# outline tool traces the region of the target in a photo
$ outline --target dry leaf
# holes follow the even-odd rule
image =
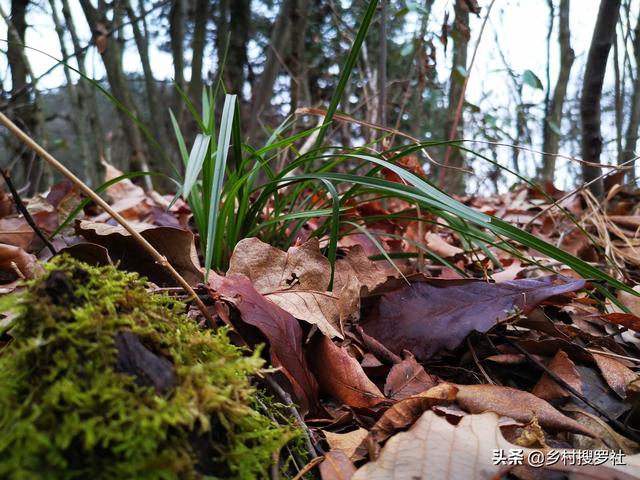
[[[356,469],[343,450],[338,449],[336,450],[332,450],[324,455],[324,460],[320,463],[319,468],[322,480],[350,480],[355,472]]]
[[[349,355],[345,349],[336,345],[327,337],[323,336],[317,340],[315,347],[310,354],[310,359],[312,363],[314,372],[323,391],[345,404],[354,407],[373,407],[386,401],[385,397],[375,384],[367,377],[358,361]]]
[[[605,380],[612,390],[622,398],[626,398],[626,389],[629,384],[638,378],[638,375],[630,369],[618,361],[606,355],[601,355],[591,352],[593,357]]]
[[[418,364],[414,357],[410,355],[399,363],[394,365],[388,375],[386,381],[384,388],[384,392],[386,396],[394,400],[400,400],[423,392],[435,386],[437,382],[437,377],[432,376],[427,373],[422,365]]]
[[[362,442],[368,435],[368,431],[362,428],[359,428],[350,432],[341,434],[327,431],[323,432],[326,440],[332,450],[338,449],[342,450],[349,459],[353,461],[353,455]]]
[[[577,391],[582,393],[582,382],[579,374],[573,362],[564,351],[558,350],[556,354],[548,365],[549,370],[554,373]],[[550,401],[571,396],[569,392],[552,379],[548,374],[544,373],[531,392],[533,394],[545,400]]]
[[[491,411],[514,419],[523,423],[529,423],[535,416],[541,426],[552,431],[566,431],[594,437],[594,433],[573,420],[564,415],[547,402],[528,392],[508,387],[493,385],[455,385],[458,389],[456,400],[461,407],[471,413],[480,413]]]

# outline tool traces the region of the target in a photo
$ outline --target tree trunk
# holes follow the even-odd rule
[[[585,161],[599,164],[602,148],[602,139],[600,130],[601,104],[602,90],[609,52],[615,37],[615,31],[620,9],[621,0],[601,0],[600,6],[586,63],[580,104],[582,135],[582,156]],[[601,169],[595,166],[583,165],[583,182],[592,182],[589,188],[595,196],[600,197],[604,195],[603,180],[599,178]]]
[[[159,111],[159,97],[154,76],[150,64],[148,39],[141,30],[138,22],[146,22],[146,15],[143,2],[141,2],[141,10],[138,18],[132,7],[130,0],[125,0],[124,3],[128,16],[130,20],[136,44],[139,54],[143,70],[146,97],[151,121],[149,123],[151,131],[155,139],[162,148],[166,151],[166,135],[163,122],[164,114]]]
[[[92,134],[90,140],[90,145],[95,146],[98,158],[105,159],[104,131],[99,117],[96,113],[99,111],[95,88],[87,83],[83,78],[77,83],[77,97],[79,108],[85,112]],[[66,27],[70,35],[79,72],[86,76],[85,59],[85,51],[82,47],[75,27],[75,23],[69,5],[68,0],[62,0],[62,11]],[[93,169],[97,180],[101,171],[101,164],[97,163]]]
[[[636,68],[636,72],[633,84],[633,93],[631,99],[630,115],[625,137],[625,145],[622,158],[623,162],[631,161],[636,156],[635,151],[638,139],[638,134],[640,123],[640,11],[633,34],[633,49]],[[635,161],[629,165],[633,168],[629,171],[628,178],[635,178]]]
[[[127,81],[122,68],[122,60],[120,44],[113,36],[105,38],[106,32],[109,32],[112,22],[107,19],[105,6],[99,10],[94,7],[90,0],[80,0],[81,6],[91,28],[94,41],[101,46],[99,50],[104,64],[112,95],[128,109],[133,115],[138,116],[130,87]],[[122,110],[118,110],[125,136],[130,149],[129,164],[127,168],[134,170],[150,171],[145,155],[143,142],[141,133],[138,127]],[[150,177],[145,175],[144,182],[147,189],[152,189]]]
[[[559,28],[560,68],[552,99],[551,100],[548,114],[543,126],[543,152],[548,154],[543,156],[542,179],[553,182],[555,174],[556,156],[559,150],[560,135],[554,130],[559,130],[561,126],[563,109],[572,66],[576,56],[571,46],[571,39],[569,19],[570,11],[570,0],[560,0],[559,13]]]
[[[86,113],[79,103],[79,95],[78,90],[74,85],[70,70],[67,66],[70,60],[70,57],[66,45],[64,31],[64,26],[61,21],[57,8],[57,4],[55,0],[49,0],[56,33],[58,37],[64,65],[64,73],[67,84],[66,88],[69,96],[70,104],[72,106],[71,117],[72,126],[76,137],[80,152],[81,167],[80,168],[81,175],[90,186],[96,185],[98,180],[95,174],[97,170],[92,164],[90,151],[88,142],[89,136],[86,119]]]
[[[460,68],[466,72],[468,43],[470,38],[469,21],[469,12],[465,0],[456,0],[454,8],[455,13],[453,41],[453,52],[452,67],[449,85],[447,117],[445,124],[445,138],[449,138],[456,120],[457,106],[460,98],[463,93],[463,82],[460,78]],[[445,191],[451,194],[463,194],[465,189],[463,173],[460,169],[464,166],[464,159],[460,151],[456,148],[451,148],[448,166],[454,168],[442,168],[439,175],[446,179],[443,185]],[[464,124],[463,115],[461,114],[457,126],[454,138],[462,138],[464,134]]]
[[[209,0],[196,0],[196,4],[194,17],[194,30],[192,42],[192,51],[191,74],[189,89],[189,97],[195,105],[199,105],[201,100],[203,85],[202,71],[203,67],[204,52],[206,41],[206,32],[209,13]]]
[[[273,87],[282,66],[281,61],[288,56],[289,50],[291,44],[290,37],[291,25],[290,18],[296,7],[296,0],[284,0],[281,4],[279,12],[273,26],[271,36],[267,47],[265,64],[262,74],[256,84],[255,90],[252,93],[252,111],[249,130],[249,135],[254,139],[261,136],[259,128],[261,116],[264,110],[269,104],[272,97]]]
[[[217,27],[218,70],[223,69],[222,76],[227,92],[238,94],[239,101],[243,99],[244,70],[247,65],[247,46],[250,32],[251,0],[221,0]],[[225,64],[225,54],[227,60]]]
[[[170,42],[174,68],[174,81],[183,91],[185,87],[184,70],[184,46],[183,42],[184,36],[184,19],[185,15],[184,11],[186,2],[182,0],[173,0],[171,6],[169,22]]]

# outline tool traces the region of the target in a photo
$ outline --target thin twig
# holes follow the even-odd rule
[[[481,364],[479,359],[473,347],[469,338],[467,338],[467,343],[469,350],[476,365],[488,383],[492,385],[496,385],[496,382],[493,381],[484,368]]]
[[[322,462],[326,458],[323,456],[319,456],[321,457],[315,457],[300,470],[300,472],[291,480],[300,480],[310,471]]]
[[[34,220],[26,207],[11,180],[9,172],[0,169],[0,173],[11,193],[17,209],[22,214],[29,225],[50,251],[52,255],[56,255],[57,251],[53,245],[43,233]]]
[[[525,349],[517,343],[507,339],[506,342],[515,348],[553,379],[557,383],[591,408],[604,418],[618,431],[625,434],[632,440],[636,442],[640,442],[640,435],[623,424],[623,423],[612,417],[603,409],[589,400],[581,393],[574,388],[532,355]]]
[[[165,257],[160,253],[137,231],[117,212],[110,207],[104,200],[49,153],[16,125],[4,114],[0,112],[0,123],[6,127],[12,134],[31,149],[39,156],[61,173],[104,210],[126,230],[140,245],[145,250],[153,257],[160,266],[167,270],[195,303],[209,323],[212,329],[215,327],[215,323],[207,308],[189,284],[174,268]]]
[[[286,405],[290,413],[293,417],[303,433],[306,447],[309,453],[314,458],[319,456],[311,440],[312,436],[311,432],[298,411],[294,406],[293,401],[289,394],[278,384],[272,376],[268,374],[264,376],[264,380],[272,391],[284,405]]]

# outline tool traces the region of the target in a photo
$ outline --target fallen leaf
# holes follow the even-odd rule
[[[286,253],[263,242],[256,238],[250,238],[239,241],[234,250],[227,275],[240,274],[247,276],[252,282],[258,292],[268,296],[269,300],[299,319],[317,326],[325,336],[343,338],[341,325],[349,317],[359,313],[359,284],[353,284],[355,274],[338,276],[332,292],[327,291],[331,277],[331,268],[328,259],[320,253],[318,241],[315,237],[299,246],[291,247]]]
[[[374,441],[378,442],[382,442],[399,430],[404,429],[411,425],[427,410],[437,405],[445,404],[454,400],[458,391],[457,387],[451,384],[443,383],[432,388],[427,391],[400,401],[391,406],[374,425],[370,430],[370,434]]]
[[[345,404],[354,407],[374,407],[386,401],[385,397],[375,384],[367,377],[358,361],[349,355],[345,349],[334,344],[330,338],[322,336],[317,342],[310,355],[310,359],[312,363],[314,372],[323,391]]]
[[[445,258],[452,257],[456,255],[464,252],[464,250],[451,244],[446,241],[438,234],[434,232],[428,232],[425,236],[425,247],[429,250],[438,255]]]
[[[394,365],[388,375],[386,381],[384,388],[384,392],[387,397],[397,401],[418,394],[427,390],[436,385],[438,379],[432,376],[427,373],[422,365],[418,364],[414,357],[410,355],[399,363]]]
[[[518,447],[506,441],[500,432],[498,424],[498,416],[494,413],[487,413],[480,415],[468,415],[462,418],[456,427],[443,418],[427,410],[409,431],[396,434],[384,446],[378,459],[363,466],[353,475],[353,480],[377,480],[400,479],[425,480],[432,479],[450,479],[483,480],[491,478],[500,478],[499,472],[505,473],[505,465],[495,465],[493,461],[493,451],[501,449],[508,451]]]
[[[518,446],[507,441],[500,432],[498,415],[491,412],[478,415],[467,415],[455,426],[433,412],[427,410],[409,431],[397,434],[387,442],[377,460],[366,464],[357,470],[352,479],[362,480],[410,479],[415,480],[448,479],[484,480],[491,478],[502,478],[514,466],[501,464],[494,461],[496,451],[502,451],[505,456],[514,450],[522,451],[525,465],[531,453],[544,451]],[[640,476],[640,454],[623,458],[627,465],[615,465],[610,458],[603,466],[585,465],[578,468],[572,465],[557,463],[546,468],[585,475],[577,478],[588,478],[594,480],[607,480],[613,478],[621,480],[629,480]],[[566,451],[569,455],[576,450],[557,450],[560,456]]]
[[[323,432],[326,440],[332,450],[340,449],[351,461],[356,450],[368,435],[368,431],[362,428],[357,429],[346,433],[335,433],[327,431]]]
[[[11,245],[0,243],[0,283],[6,284],[20,278],[24,278],[28,279],[32,278],[36,267],[36,260],[35,256],[24,251],[22,248]]]
[[[318,383],[309,369],[302,346],[302,329],[297,321],[293,316],[276,305],[270,302],[257,291],[248,278],[242,275],[236,275],[224,277],[212,273],[210,277],[210,285],[214,293],[221,295],[236,306],[244,322],[257,328],[269,342],[272,365],[276,367],[282,367],[282,371],[291,384],[296,400],[300,404],[302,414],[315,409],[318,395]]]
[[[138,272],[147,277],[159,286],[176,286],[176,281],[162,266],[158,265],[154,258],[120,225],[112,225],[87,221],[81,221],[76,224],[76,232],[90,242],[106,247],[113,262],[119,262],[120,267],[125,270]],[[191,285],[196,285],[203,282],[203,274],[200,268],[193,235],[190,231],[169,227],[158,227],[148,224],[131,222],[131,224],[151,245],[155,247],[184,278]]]
[[[632,382],[638,379],[638,375],[630,369],[618,361],[606,355],[602,355],[591,352],[594,359],[602,375],[607,383],[612,389],[617,394],[622,398],[626,398],[626,390],[628,385]]]
[[[609,322],[626,327],[636,332],[640,332],[640,317],[633,314],[623,313],[610,313],[601,316],[601,318]]]
[[[338,449],[336,450],[331,450],[324,455],[324,460],[320,463],[319,468],[322,480],[350,480],[355,472],[357,470],[344,451]]]
[[[547,402],[528,392],[508,387],[493,385],[455,385],[458,390],[456,397],[456,401],[462,408],[471,413],[480,413],[491,411],[514,419],[523,423],[529,423],[535,416],[541,426],[552,431],[567,431],[589,436],[595,436],[592,432],[573,420],[564,415]]]
[[[556,354],[548,365],[548,369],[554,373],[577,391],[582,393],[582,382],[579,374],[573,362],[564,351],[558,350]],[[533,389],[531,393],[542,399],[549,401],[570,397],[571,393],[557,383],[545,372]]]
[[[508,313],[517,309],[526,314],[549,297],[575,291],[586,285],[584,280],[563,280],[553,275],[541,278],[516,280],[497,284],[473,281],[429,279],[384,295],[379,304],[362,325],[365,332],[375,338],[397,355],[405,348],[422,360],[430,358],[443,348],[453,351],[473,331],[485,332],[507,317]]]
[[[629,293],[622,290],[618,292],[618,298],[622,304],[626,306],[633,315],[640,316],[640,296]],[[640,294],[640,285],[636,285],[633,290]]]
[[[576,436],[572,440],[572,445],[576,448],[588,450],[606,450],[610,449],[623,451],[626,455],[637,454],[640,450],[640,445],[619,434],[615,431],[602,419],[575,406],[570,404],[562,408],[572,418],[596,434],[597,438],[592,438],[580,435]]]

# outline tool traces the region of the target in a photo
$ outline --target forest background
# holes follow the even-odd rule
[[[179,91],[183,91],[198,106],[204,88],[217,86],[221,76],[227,92],[239,94],[244,137],[257,148],[287,117],[296,116],[295,133],[318,125],[318,116],[295,114],[305,107],[324,109],[328,104],[368,1],[335,0],[113,0],[1,0],[1,6],[0,44],[0,108],[93,187],[102,183],[102,159],[124,171],[145,169],[166,173],[183,168],[168,112],[171,108],[190,147],[198,130]],[[339,106],[339,112],[358,121],[395,128],[421,141],[467,138],[466,147],[497,162],[492,164],[454,149],[434,147],[427,150],[433,159],[463,170],[430,168],[428,176],[449,193],[490,194],[508,189],[517,179],[502,168],[567,189],[603,173],[566,157],[633,166],[640,121],[640,3],[636,0],[537,0],[515,1],[436,0],[410,1],[382,0]],[[3,139],[2,168],[10,168],[17,183],[30,194],[48,188],[55,176],[6,134]],[[334,122],[330,143],[347,147],[375,141],[376,131],[355,122]],[[158,145],[148,140],[142,128],[82,76],[93,78],[145,126]],[[601,100],[593,101],[594,84],[601,76]],[[598,69],[586,77],[591,50]],[[635,182],[634,168],[626,170],[628,182]],[[155,178],[156,188],[172,189]],[[597,180],[594,192],[604,188]],[[609,51],[596,48],[610,43]]]

